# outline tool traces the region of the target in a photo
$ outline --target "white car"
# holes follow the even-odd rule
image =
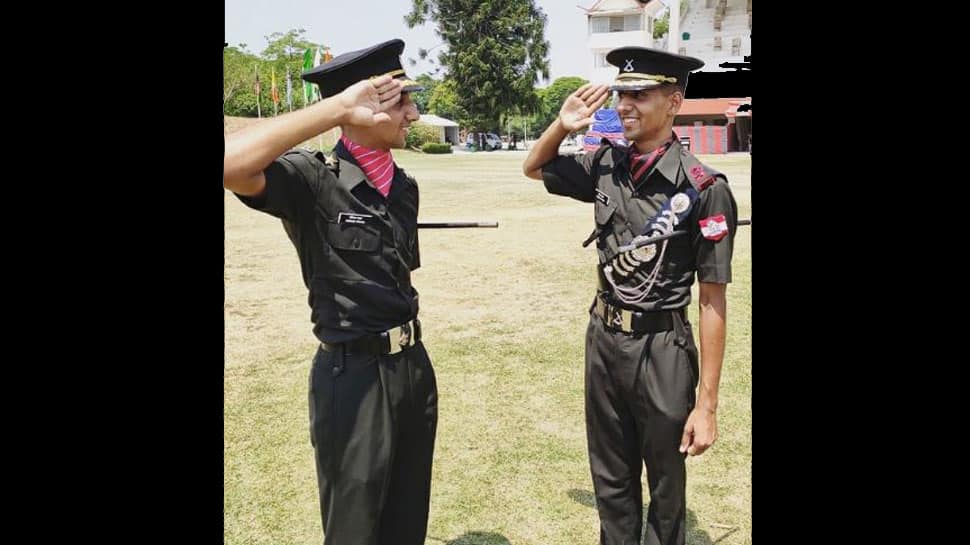
[[[495,133],[485,133],[485,150],[497,150],[502,149],[502,141]],[[469,133],[466,140],[466,147],[470,148],[479,141],[478,137],[480,133]]]

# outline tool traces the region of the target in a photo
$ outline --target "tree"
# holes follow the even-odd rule
[[[303,54],[306,49],[325,48],[323,44],[311,42],[304,37],[306,31],[302,28],[289,30],[285,33],[275,32],[265,37],[268,43],[261,55],[268,63],[267,77],[264,81],[261,67],[260,76],[261,82],[265,81],[266,97],[271,112],[272,104],[269,92],[270,88],[270,74],[275,70],[279,92],[281,108],[286,109],[286,73],[289,72],[293,85],[293,98],[294,108],[302,107],[303,82],[300,76],[303,70]]]
[[[562,105],[566,98],[584,84],[589,83],[585,79],[577,77],[562,77],[557,79],[548,87],[538,91],[541,103],[541,107],[537,113],[534,127],[539,131],[545,130],[556,118]]]
[[[653,34],[653,39],[660,39],[669,32],[669,10],[665,10],[663,16],[659,19],[655,20]]]
[[[417,106],[420,113],[432,113],[429,109],[429,104],[430,98],[435,89],[440,83],[439,81],[434,79],[429,74],[421,74],[414,79],[424,87],[424,91],[415,92],[410,94],[412,100]]]
[[[256,116],[255,76],[257,67],[261,61],[260,58],[248,52],[245,44],[240,44],[239,47],[224,47],[224,114],[235,116]]]
[[[665,8],[661,17],[655,20],[654,26],[653,37],[655,39],[662,39],[669,31],[669,25],[670,13],[669,8]],[[689,9],[689,2],[684,1],[680,3],[680,19],[683,21]]]
[[[255,117],[257,113],[255,86],[257,71],[260,83],[259,105],[263,115],[272,115],[273,107],[271,96],[271,74],[275,71],[281,102],[282,111],[286,111],[286,74],[289,69],[293,87],[293,109],[303,107],[303,83],[300,77],[303,70],[303,54],[306,49],[323,48],[324,44],[318,44],[305,39],[305,29],[291,29],[285,33],[277,32],[265,37],[268,45],[259,56],[247,51],[247,44],[224,47],[224,115]]]
[[[304,36],[306,31],[301,28],[299,29],[291,29],[285,33],[275,32],[265,37],[268,43],[267,47],[262,51],[261,56],[265,59],[273,61],[293,59],[298,56],[302,60],[302,54],[306,49],[316,47],[325,47],[321,44],[318,44],[307,40]]]
[[[460,103],[457,90],[458,86],[454,80],[446,79],[435,87],[429,99],[428,107],[429,113],[453,120],[463,127],[468,125],[469,121],[469,116]]]
[[[531,0],[412,0],[412,10],[404,19],[410,29],[432,20],[447,49],[438,53],[438,62],[448,70],[448,80],[459,83],[455,88],[458,107],[465,112],[467,126],[473,130],[490,130],[499,126],[499,120],[515,111],[535,111],[540,105],[534,89],[540,75],[545,81],[549,79],[548,42],[544,39],[545,13]]]

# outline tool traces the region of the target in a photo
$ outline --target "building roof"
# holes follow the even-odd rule
[[[646,10],[649,15],[654,16],[664,7],[659,1],[655,0],[648,2],[641,2],[637,0],[597,0],[588,8],[581,8],[586,11],[587,15],[598,14],[615,14],[623,12],[629,12],[633,10]]]
[[[448,119],[430,114],[421,114],[419,122],[425,124],[433,126],[450,127],[459,127],[458,123]]]
[[[689,116],[693,115],[697,116],[708,115],[724,115],[729,118],[738,115],[750,115],[750,110],[746,112],[737,113],[738,106],[746,103],[750,104],[752,98],[719,98],[715,99],[685,99],[677,116]]]

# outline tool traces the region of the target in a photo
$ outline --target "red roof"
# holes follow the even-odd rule
[[[685,99],[677,116],[724,115],[727,117],[733,117],[736,115],[750,115],[750,111],[737,114],[737,108],[742,104],[750,104],[751,98],[719,98],[715,99]]]

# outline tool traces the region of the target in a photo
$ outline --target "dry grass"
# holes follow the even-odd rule
[[[586,454],[583,408],[583,337],[594,286],[595,251],[579,245],[592,228],[591,206],[546,194],[541,184],[520,175],[524,152],[430,155],[395,150],[395,160],[417,178],[422,191],[420,220],[499,220],[500,229],[429,230],[420,233],[422,264],[412,280],[419,291],[426,344],[437,371],[440,401],[428,544],[471,545],[592,545],[599,539]],[[316,346],[296,255],[277,219],[248,210],[227,192],[225,202],[225,268],[226,290],[224,540],[226,544],[302,544],[322,541],[307,420],[306,393],[310,359]],[[689,544],[750,544],[751,521],[750,228],[743,228],[736,241],[734,283],[729,286],[729,328],[719,413],[720,441],[704,456],[688,460]],[[746,155],[700,157],[728,175],[743,217],[750,217],[750,158]],[[227,118],[227,132],[244,123]],[[696,302],[691,307],[692,321],[697,319]]]

